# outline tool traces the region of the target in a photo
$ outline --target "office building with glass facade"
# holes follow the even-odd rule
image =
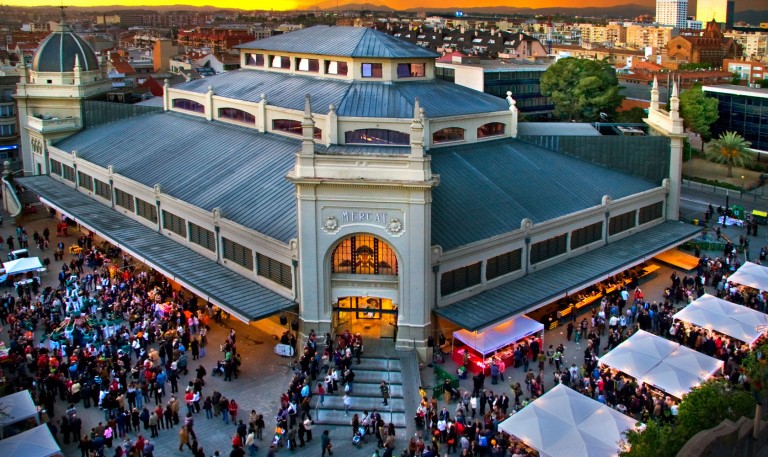
[[[752,143],[750,148],[762,151],[768,151],[768,89],[753,88],[733,85],[721,85],[717,86],[703,86],[705,95],[719,99],[719,118],[712,127],[712,132],[716,136],[726,131],[735,131]]]

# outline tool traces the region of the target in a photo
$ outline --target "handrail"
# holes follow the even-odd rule
[[[11,198],[11,203],[16,205],[15,211],[13,208],[7,208],[7,209],[12,217],[17,217],[22,213],[23,207],[13,186],[7,179],[6,177],[2,177],[2,184],[4,188],[5,194]]]

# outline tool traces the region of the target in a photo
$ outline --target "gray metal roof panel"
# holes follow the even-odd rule
[[[242,44],[235,47],[242,49],[256,49],[268,51],[354,57],[389,58],[401,59],[406,58],[433,58],[440,57],[437,53],[381,32],[367,28],[355,27],[319,25]]]
[[[310,94],[314,113],[327,113],[330,104],[335,105],[338,116],[405,118],[413,117],[413,101],[418,97],[427,117],[434,118],[508,110],[507,100],[441,80],[418,81],[408,80],[391,82],[381,81],[352,81],[322,78],[314,76],[250,69],[241,69],[178,85],[173,88],[199,93],[206,93],[211,85],[216,95],[229,98],[260,103],[262,92],[266,97],[268,104],[295,110],[304,110],[305,94]]]
[[[235,314],[250,320],[257,320],[295,306],[291,300],[280,295],[249,279],[238,274],[152,230],[73,189],[47,176],[19,178],[19,182],[71,216],[77,221],[119,244],[122,248],[147,260],[154,267],[174,276],[176,280],[192,285],[208,296],[210,300]]]
[[[649,255],[653,255],[673,247],[695,236],[701,231],[700,227],[673,221],[668,221],[661,224],[510,282],[447,306],[435,309],[436,313],[469,330],[479,330],[513,316],[560,298],[566,293],[572,294],[603,277],[610,276],[632,266],[643,262]]]
[[[518,125],[518,136],[550,136],[554,134],[561,136],[602,136],[600,132],[591,124],[587,123],[580,123],[560,122],[554,123],[532,122],[520,122]]]
[[[58,148],[68,151],[77,150],[80,158],[104,167],[113,165],[115,173],[150,187],[160,183],[162,192],[210,212],[218,206],[224,217],[285,243],[297,236],[294,187],[284,176],[294,167],[294,154],[300,146],[300,141],[275,135],[260,133],[254,129],[172,112],[165,112],[132,118],[87,129],[56,143]]]
[[[432,171],[440,175],[442,183],[433,190],[432,243],[442,246],[445,251],[519,229],[522,219],[529,218],[536,224],[598,205],[605,194],[617,199],[657,187],[652,183],[514,139],[501,139],[492,141],[456,146],[430,149]]]

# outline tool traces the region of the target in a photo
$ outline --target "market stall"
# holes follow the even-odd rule
[[[43,266],[38,257],[27,257],[9,261],[3,263],[3,267],[5,270],[5,274],[12,275],[24,273],[32,271],[39,271],[43,269]]]
[[[0,416],[0,438],[10,437],[40,424],[39,416],[37,408],[28,390],[24,390],[0,398],[0,409],[4,414]],[[8,455],[1,452],[0,455]]]
[[[768,268],[751,262],[744,262],[737,271],[728,277],[727,280],[733,283],[748,286],[763,291],[768,291]]]
[[[708,356],[674,342],[641,330],[640,330],[601,358],[600,363],[611,368],[622,372],[677,398],[681,398],[692,389],[722,369],[723,361]]]
[[[40,425],[36,427],[9,438],[0,441],[0,455],[7,457],[56,457],[64,455],[56,441],[51,434],[47,425]]]
[[[526,316],[517,316],[493,327],[474,332],[463,329],[453,333],[454,345],[451,355],[458,365],[463,365],[465,352],[467,352],[469,361],[467,369],[474,373],[484,372],[488,376],[490,368],[489,356],[499,357],[510,368],[514,363],[514,344],[526,338],[533,337],[539,337],[543,335],[544,325]]]
[[[559,384],[509,418],[499,424],[498,429],[521,440],[544,455],[552,457],[589,457],[616,456],[620,450],[619,443],[624,440],[626,431],[639,427],[635,420],[599,402],[581,394],[564,385]]]
[[[674,315],[672,319],[688,324],[692,324],[713,331],[717,332],[745,343],[752,347],[765,334],[765,330],[758,330],[768,324],[768,318],[765,314],[742,305],[723,300],[708,294],[706,294],[691,303]]]

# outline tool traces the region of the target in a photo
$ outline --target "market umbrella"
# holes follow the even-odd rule
[[[6,270],[6,274],[10,275],[23,273],[29,271],[35,271],[40,269],[43,267],[38,257],[31,257],[27,258],[22,258],[2,263],[5,270]]]

